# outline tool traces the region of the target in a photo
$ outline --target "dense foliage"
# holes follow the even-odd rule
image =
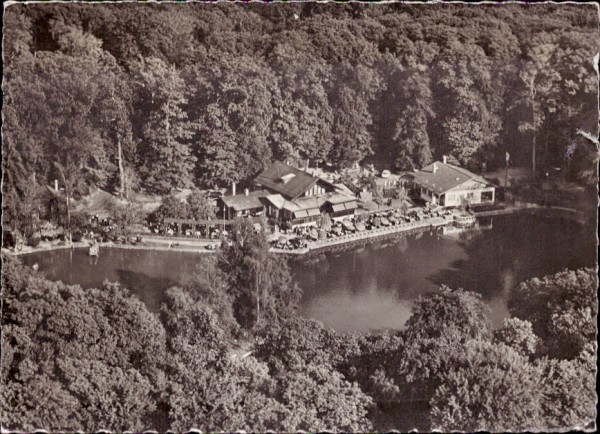
[[[503,164],[505,151],[511,152],[511,165],[530,166],[535,155],[538,168],[559,167],[574,180],[583,174],[593,184],[594,144],[575,132],[579,129],[597,134],[597,81],[593,59],[598,51],[597,14],[593,5],[523,5],[287,4],[186,4],[13,4],[5,10],[3,138],[4,210],[8,219],[31,214],[32,185],[61,180],[55,163],[68,167],[78,189],[93,185],[116,191],[140,188],[165,195],[174,188],[228,186],[232,181],[246,183],[274,157],[292,160],[323,160],[342,168],[369,158],[389,168],[408,169],[420,167],[443,154],[471,168],[493,167]]]
[[[215,212],[209,197],[197,190],[246,183],[273,159],[325,161],[341,169],[359,162],[373,162],[390,169],[411,170],[445,154],[454,162],[477,170],[501,167],[508,151],[514,166],[558,167],[572,179],[595,185],[595,146],[577,131],[597,132],[597,79],[593,60],[598,51],[598,15],[593,5],[497,5],[307,4],[13,4],[4,11],[3,145],[3,224],[29,226],[41,205],[36,200],[41,186],[57,181],[74,198],[94,186],[125,195],[139,189],[165,197],[153,217],[212,218]],[[595,418],[597,279],[593,270],[568,271],[523,283],[513,291],[509,317],[501,329],[492,330],[482,298],[473,293],[445,287],[417,301],[405,329],[395,334],[361,335],[339,334],[294,313],[300,294],[283,259],[268,254],[265,237],[253,224],[239,221],[219,254],[199,262],[196,272],[180,287],[170,288],[158,316],[117,283],[90,290],[48,281],[11,258],[2,258],[2,427],[24,430],[112,430],[295,431],[384,431],[400,427],[414,407],[419,413],[411,419],[427,421],[421,429],[514,431],[593,426]],[[133,203],[113,216],[120,232],[140,221],[139,207]],[[184,202],[170,193],[181,188],[194,189]],[[67,209],[65,226],[77,227],[77,216]]]
[[[165,218],[188,219],[195,219],[199,220],[208,219],[214,219],[216,215],[216,210],[215,201],[209,198],[205,192],[197,190],[192,190],[190,194],[184,200],[171,194],[163,197],[158,208],[148,216],[150,221],[162,224]]]
[[[182,287],[169,288],[159,316],[148,311],[144,304],[119,285],[106,283],[102,289],[87,289],[47,281],[12,258],[3,258],[2,375],[2,411],[4,428],[90,431],[101,428],[120,430],[170,429],[181,432],[194,427],[202,430],[353,431],[409,429],[419,421],[418,429],[516,431],[592,426],[595,419],[596,328],[579,315],[587,309],[597,310],[595,294],[597,279],[591,268],[561,273],[521,284],[517,291],[528,293],[526,305],[539,305],[541,313],[526,315],[520,305],[512,310],[523,319],[509,318],[501,329],[491,330],[482,297],[474,293],[442,287],[440,291],[418,300],[403,332],[368,335],[340,334],[324,328],[320,323],[299,317],[281,300],[293,298],[297,291],[291,284],[287,267],[272,258],[264,258],[269,265],[256,269],[256,258],[262,250],[260,236],[240,226],[236,243],[220,255],[200,262],[196,271]],[[224,272],[249,276],[233,285]],[[565,297],[573,304],[552,304],[574,290],[581,295]],[[556,319],[557,326],[545,330],[547,315]],[[567,331],[577,345],[560,340]],[[262,311],[258,316],[257,293]],[[239,309],[242,301],[249,306]]]

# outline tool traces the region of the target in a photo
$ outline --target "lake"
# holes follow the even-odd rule
[[[414,301],[420,296],[436,290],[441,284],[475,291],[481,294],[491,308],[490,318],[494,326],[499,326],[508,315],[507,300],[509,290],[518,283],[533,277],[540,277],[568,268],[572,269],[596,265],[596,241],[595,228],[585,228],[571,221],[528,215],[512,215],[481,219],[477,228],[445,234],[442,227],[411,235],[400,235],[391,240],[373,241],[339,252],[328,252],[289,262],[295,279],[304,292],[300,312],[303,316],[316,319],[339,331],[368,331],[384,329],[400,329],[408,318]],[[102,248],[100,258],[90,258],[85,249],[61,250],[23,255],[22,260],[27,266],[38,262],[40,272],[50,279],[88,287],[99,287],[104,280],[117,281],[128,287],[153,311],[158,311],[165,288],[184,282],[202,256],[194,253],[107,248]]]

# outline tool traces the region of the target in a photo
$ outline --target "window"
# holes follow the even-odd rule
[[[493,191],[483,191],[481,194],[481,201],[484,202],[489,202],[493,201]]]

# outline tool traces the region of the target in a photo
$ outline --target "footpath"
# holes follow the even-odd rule
[[[453,224],[453,215],[447,218],[436,217],[414,222],[397,224],[314,241],[308,241],[306,247],[294,249],[284,249],[272,247],[268,250],[272,253],[290,255],[302,255],[315,251],[324,250],[346,244],[352,244],[359,241],[375,239],[405,232],[413,232]],[[148,250],[199,253],[214,253],[221,242],[220,240],[200,239],[177,237],[167,237],[148,234],[143,234],[139,243],[134,244],[110,242],[102,242],[98,244],[102,255],[102,247],[138,250]],[[532,203],[518,201],[511,205],[506,205],[499,209],[475,211],[476,218],[522,212],[526,212],[571,219],[580,223],[584,222],[584,213],[578,210],[569,208],[552,206],[543,206]],[[15,256],[38,252],[43,252],[56,250],[90,248],[91,242],[87,240],[71,243],[65,242],[42,242],[36,247],[20,245],[15,248],[2,248],[2,253]]]

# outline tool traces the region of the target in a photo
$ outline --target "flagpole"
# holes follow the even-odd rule
[[[507,188],[508,169],[508,167],[510,156],[508,152],[506,152],[506,159],[505,176],[505,188]]]

